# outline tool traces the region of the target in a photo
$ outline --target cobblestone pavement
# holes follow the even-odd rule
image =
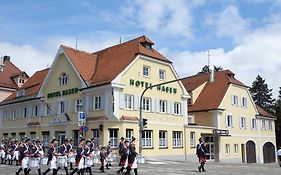
[[[139,175],[178,175],[195,174],[218,175],[281,175],[281,168],[277,163],[269,164],[224,164],[211,162],[207,163],[206,167],[207,173],[199,173],[197,169],[198,164],[194,163],[187,162],[165,161],[147,161],[146,164],[139,165]],[[6,165],[0,165],[0,175],[14,175],[19,167]],[[112,165],[115,166],[108,170],[104,173],[100,173],[98,167],[93,167],[93,174],[97,174],[112,175],[117,174],[118,167],[114,164]],[[33,169],[29,175],[37,175],[37,170]],[[61,175],[65,174],[64,170],[60,170],[58,174]],[[41,168],[44,170],[48,167],[44,166]],[[84,173],[86,175],[89,173]],[[51,172],[48,174],[52,174]]]

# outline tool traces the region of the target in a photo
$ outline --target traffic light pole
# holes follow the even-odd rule
[[[181,79],[177,79],[161,83],[152,85],[145,88],[142,93],[140,98],[139,109],[139,153],[142,158],[142,150],[143,148],[142,144],[143,128],[143,124],[142,111],[143,107],[142,103],[143,101],[143,97],[145,93],[148,89],[151,89],[155,87],[163,85],[168,84],[175,82],[176,82],[186,79],[184,78],[179,78]]]

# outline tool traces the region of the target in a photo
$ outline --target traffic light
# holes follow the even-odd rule
[[[143,118],[143,128],[147,128],[147,125],[146,127],[147,123],[147,119]]]

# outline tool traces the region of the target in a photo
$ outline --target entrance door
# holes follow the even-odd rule
[[[247,163],[256,163],[256,152],[255,143],[252,141],[248,141],[246,144],[246,149]]]
[[[207,158],[207,160],[214,160],[215,155],[214,142],[214,137],[212,136],[203,136],[204,138],[205,146],[207,150],[206,156]]]
[[[66,137],[65,132],[59,132],[57,133],[58,145],[61,146],[59,145],[63,144],[65,137]]]
[[[264,144],[263,149],[263,153],[264,163],[271,163],[276,162],[275,152],[275,148],[273,144],[269,142],[268,142]]]
[[[242,159],[242,163],[245,163],[245,144],[241,144],[241,149]]]

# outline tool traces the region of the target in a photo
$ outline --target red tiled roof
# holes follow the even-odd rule
[[[94,72],[97,60],[97,55],[78,50],[62,45],[62,47],[67,55],[68,56],[75,67],[85,81],[90,81],[91,78]]]
[[[9,60],[5,60],[7,61],[4,61],[4,66],[5,64],[4,71],[2,72],[0,72],[0,86],[3,87],[11,88],[15,89],[19,88],[16,82],[14,82],[12,78],[14,75],[18,75],[25,74],[25,72],[23,72],[10,61]]]
[[[44,69],[36,72],[37,73],[34,73],[32,77],[28,79],[26,83],[20,88],[25,90],[25,94],[24,96],[29,96],[38,93],[45,78],[49,70],[49,67],[48,69]],[[3,101],[4,102],[8,100],[15,99],[16,97],[17,92],[14,92]]]
[[[98,51],[94,53],[89,53],[64,46],[62,46],[65,52],[68,56],[78,71],[81,75],[86,81],[90,81],[90,86],[95,86],[109,83],[131,63],[138,54],[146,55],[159,60],[171,63],[172,62],[159,53],[154,49],[147,49],[141,44],[146,43],[153,45],[153,43],[150,39],[145,36],[142,36],[137,38],[114,46]]]
[[[183,84],[188,92],[191,92],[204,83],[207,82],[203,89],[194,103],[194,104],[189,106],[189,111],[192,112],[209,110],[213,110],[218,109],[219,106],[230,84],[235,84],[241,86],[246,87],[243,83],[236,79],[234,77],[235,74],[229,70],[224,70],[226,71],[221,71],[215,72],[215,77],[213,82],[209,82],[210,73],[206,73],[200,74],[194,76],[188,77],[182,81]]]
[[[138,117],[127,116],[124,116],[120,117],[120,120],[131,120],[135,121],[138,120]]]
[[[273,118],[277,118],[275,116],[268,112],[260,106],[261,105],[256,104],[256,108],[257,108],[259,114],[257,115],[264,117]]]

